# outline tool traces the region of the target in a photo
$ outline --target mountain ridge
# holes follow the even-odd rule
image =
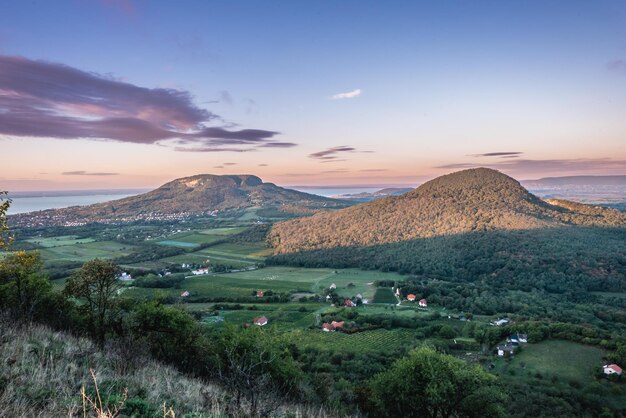
[[[256,207],[263,208],[276,207],[287,213],[309,213],[323,209],[347,207],[346,202],[280,187],[272,183],[264,183],[259,177],[247,174],[237,175],[222,175],[200,174],[172,180],[153,190],[141,194],[107,202],[89,205],[12,215],[11,220],[18,226],[30,222],[45,225],[97,222],[109,223],[119,221],[128,221],[158,217],[181,217]]]

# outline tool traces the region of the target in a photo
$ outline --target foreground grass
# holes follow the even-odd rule
[[[122,347],[108,347],[103,351],[97,350],[90,340],[52,331],[46,327],[34,325],[18,327],[11,323],[0,320],[0,417],[12,418],[27,417],[87,417],[96,416],[95,411],[84,413],[82,392],[95,399],[96,389],[90,369],[94,370],[100,396],[104,405],[113,407],[124,404],[119,417],[164,417],[164,408],[174,411],[176,417],[200,418],[207,417],[225,417],[229,397],[219,386],[183,376],[175,370],[138,353],[129,352]],[[296,405],[283,405],[275,416],[294,416],[327,417],[332,416],[322,411],[309,409]],[[247,416],[247,406],[242,403],[236,416]]]

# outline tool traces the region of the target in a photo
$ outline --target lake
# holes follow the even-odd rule
[[[126,197],[135,195],[136,193],[131,194],[108,194],[78,195],[56,196],[17,197],[11,197],[12,202],[7,213],[9,215],[49,209],[53,209],[64,208],[72,206],[80,206],[120,199]]]

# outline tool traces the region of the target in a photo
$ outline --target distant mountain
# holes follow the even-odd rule
[[[271,183],[265,183],[258,177],[251,175],[215,175],[203,174],[174,180],[150,192],[113,201],[85,206],[74,207],[15,215],[10,218],[14,225],[62,225],[83,224],[89,222],[99,222],[106,223],[144,219],[172,219],[180,217],[256,207],[263,208],[275,208],[287,213],[310,213],[322,209],[347,207],[347,203],[332,199],[283,188]]]
[[[372,192],[364,192],[353,194],[347,194],[332,196],[332,198],[339,199],[344,199],[364,202],[385,197],[392,196],[398,196],[413,190],[413,188],[387,188]]]
[[[522,180],[521,184],[528,188],[550,187],[567,186],[622,186],[626,187],[626,175],[611,175],[609,176],[575,176],[553,177],[549,177],[532,180]]]
[[[492,169],[478,168],[458,172],[436,178],[401,196],[384,198],[330,213],[318,213],[311,217],[296,219],[275,224],[270,234],[270,239],[278,254],[338,247],[354,247],[380,245],[424,238],[485,231],[538,229],[573,225],[584,226],[626,226],[626,214],[613,209],[599,207],[558,200],[547,202],[530,193],[516,180]]]

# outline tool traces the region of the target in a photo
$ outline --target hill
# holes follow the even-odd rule
[[[489,231],[509,231],[571,226],[626,226],[626,215],[615,210],[563,201],[544,201],[531,194],[514,179],[492,169],[478,168],[458,172],[436,178],[401,196],[384,198],[331,213],[318,213],[311,217],[292,220],[275,224],[270,234],[270,240],[278,253],[285,253],[339,247],[380,245],[424,238]]]
[[[310,213],[321,209],[346,207],[347,203],[332,199],[283,188],[271,183],[265,183],[258,177],[251,175],[215,175],[203,174],[174,180],[150,192],[113,201],[85,206],[43,211],[11,216],[12,222],[15,226],[38,225],[69,225],[96,222],[104,223],[158,219],[176,219],[187,216],[243,209],[255,207],[262,208],[275,208],[286,213]]]

